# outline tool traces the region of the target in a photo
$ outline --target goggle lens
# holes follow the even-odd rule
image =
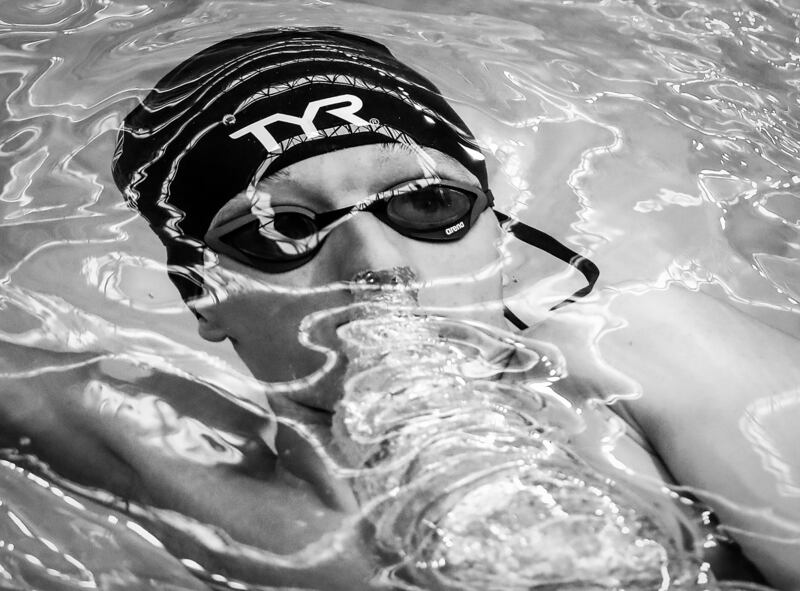
[[[491,205],[488,194],[470,186],[452,182],[442,183],[423,179],[388,190],[361,204],[319,214],[297,205],[274,206],[268,214],[261,213],[257,216],[251,213],[211,229],[206,235],[206,241],[209,246],[240,261],[268,272],[283,272],[299,267],[313,257],[327,234],[325,228],[354,211],[368,211],[401,234],[418,240],[435,241],[452,241],[460,239],[481,212]]]
[[[276,212],[272,223],[276,232],[288,239],[298,240],[306,238],[316,233],[320,230],[317,226],[313,217],[307,214],[297,211],[293,211],[283,212]],[[263,227],[262,228],[266,227],[266,223]]]
[[[259,219],[253,219],[246,224],[219,238],[228,248],[223,251],[230,253],[237,252],[249,258],[266,261],[283,262],[303,258],[318,245],[318,241],[314,241],[315,231],[309,232],[308,222],[294,223],[287,224],[284,220],[263,224]],[[288,216],[296,219],[302,217],[293,213]],[[312,238],[306,241],[299,241],[298,238]],[[282,227],[282,231],[277,230],[278,226]]]
[[[469,195],[454,187],[438,186],[430,186],[415,192],[398,194],[389,200],[386,205],[386,213],[391,223],[399,229],[409,229],[423,232],[450,227],[466,216],[472,209],[472,200]]]
[[[466,234],[482,212],[494,205],[491,193],[461,183],[432,181],[427,178],[390,189],[363,204],[319,214],[298,206],[276,206],[268,216],[250,213],[211,229],[206,234],[205,239],[208,246],[237,260],[267,272],[278,273],[298,268],[313,258],[324,240],[326,226],[354,211],[368,211],[403,235],[421,240],[434,241],[454,241]],[[501,223],[510,222],[507,229],[523,241],[539,248],[578,269],[589,283],[585,286],[551,309],[556,309],[588,294],[598,279],[599,271],[596,265],[543,232],[495,210],[495,214]],[[528,327],[506,307],[506,315],[520,330]]]

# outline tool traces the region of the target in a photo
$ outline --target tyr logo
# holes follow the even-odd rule
[[[309,139],[319,135],[319,131],[314,124],[314,120],[319,111],[324,108],[342,104],[342,106],[326,109],[327,112],[338,117],[348,123],[361,126],[369,125],[369,122],[356,115],[363,105],[362,100],[355,95],[345,94],[309,102],[301,117],[280,113],[276,113],[261,119],[234,132],[229,137],[233,139],[237,139],[252,133],[268,151],[275,151],[279,146],[273,135],[267,130],[267,126],[276,122],[292,123],[298,125]]]

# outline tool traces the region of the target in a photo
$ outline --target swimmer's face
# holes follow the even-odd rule
[[[466,234],[456,241],[428,242],[404,236],[368,212],[358,212],[333,229],[315,255],[299,267],[285,272],[268,272],[220,253],[217,267],[210,269],[211,280],[224,291],[216,303],[198,307],[200,336],[213,341],[228,339],[256,377],[268,381],[285,381],[307,376],[320,367],[322,358],[297,342],[298,327],[303,317],[312,312],[349,303],[353,299],[345,284],[363,271],[409,267],[420,281],[419,304],[439,308],[439,313],[464,316],[503,327],[498,247],[500,228],[490,208],[483,211]],[[270,207],[293,205],[320,213],[351,206],[403,182],[423,178],[433,178],[481,187],[476,178],[458,162],[435,150],[426,148],[423,154],[401,144],[376,144],[344,149],[300,161],[261,181],[254,193],[241,194],[226,204],[211,223],[212,230],[252,212],[268,211]]]

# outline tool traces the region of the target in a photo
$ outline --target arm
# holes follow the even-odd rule
[[[800,589],[800,566],[796,559],[800,551],[800,450],[796,428],[800,420],[800,343],[786,334],[762,324],[703,293],[675,287],[638,296],[619,295],[610,308],[627,326],[608,332],[598,344],[603,358],[638,381],[644,394],[628,406],[676,479],[708,503],[773,586],[783,589]]]
[[[30,438],[35,452],[61,474],[84,484],[102,487],[126,498],[180,512],[196,520],[222,528],[235,542],[205,546],[208,538],[158,520],[145,524],[148,528],[163,535],[162,540],[176,557],[194,558],[212,572],[222,572],[239,579],[329,589],[365,589],[373,568],[359,531],[348,525],[338,538],[350,540],[337,551],[326,547],[328,558],[301,569],[263,556],[251,548],[244,558],[230,550],[242,543],[283,555],[294,553],[340,529],[349,517],[349,511],[331,504],[330,494],[286,469],[299,457],[308,458],[311,451],[286,429],[279,430],[280,452],[288,457],[274,457],[265,446],[244,444],[234,447],[203,423],[174,408],[183,397],[189,404],[208,406],[214,398],[198,384],[168,376],[151,376],[125,383],[105,372],[102,357],[29,350],[15,352],[37,360],[37,367],[49,366],[52,371],[15,374],[10,362],[2,361],[4,374],[0,382],[0,426],[7,435]],[[222,407],[193,410],[217,416],[222,428],[251,432],[251,441],[256,441],[260,420],[236,408]],[[165,398],[154,397],[145,384],[165,393]],[[3,344],[6,360],[14,358],[8,344]],[[191,398],[176,391],[194,388]],[[174,557],[164,554],[165,563],[174,563]]]

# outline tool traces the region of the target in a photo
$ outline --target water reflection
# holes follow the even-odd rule
[[[385,289],[363,293],[363,308],[355,312],[355,319],[337,329],[350,363],[343,396],[334,418],[334,439],[349,465],[361,468],[353,483],[360,502],[379,501],[370,518],[376,521],[376,538],[383,551],[398,556],[399,563],[393,569],[400,581],[407,579],[425,588],[498,589],[581,586],[589,582],[602,588],[664,588],[694,583],[700,571],[673,532],[668,504],[649,499],[636,498],[628,483],[619,483],[581,461],[569,441],[569,431],[583,431],[582,417],[550,389],[567,372],[560,352],[541,342],[535,350],[501,335],[481,335],[481,328],[425,315],[417,309],[412,293]],[[507,351],[488,355],[473,345],[494,337]],[[523,383],[498,382],[499,376],[526,376]],[[644,508],[654,501],[657,513]]]
[[[782,421],[775,421],[776,416],[796,415],[800,401],[800,391],[791,391],[778,395],[760,399],[750,405],[740,423],[741,428],[761,458],[766,470],[773,474],[783,495],[796,497],[800,495],[800,476],[797,465],[790,461],[794,444],[791,435],[782,428]]]
[[[224,491],[201,508],[180,506],[177,513],[150,507],[156,495],[169,506],[181,492],[167,489],[131,494],[138,483],[97,474],[91,455],[68,461],[62,449],[80,445],[84,433],[123,431],[109,457],[126,454],[148,440],[136,457],[144,465],[203,483],[201,469],[246,468],[259,479],[275,459],[276,418],[284,394],[322,382],[332,365],[302,382],[270,385],[254,380],[232,352],[197,339],[193,320],[163,275],[163,255],[142,222],[122,207],[107,170],[117,127],[138,98],[170,67],[197,50],[233,33],[276,24],[332,24],[369,33],[430,75],[459,107],[491,157],[493,189],[504,208],[598,259],[609,285],[622,294],[648,293],[674,283],[713,292],[747,315],[796,339],[800,332],[797,239],[797,30],[800,15],[785,2],[742,2],[723,7],[711,2],[513,3],[441,2],[434,7],[412,2],[207,3],[85,2],[1,2],[3,130],[0,140],[0,325],[3,421],[13,425],[34,416],[49,428],[48,409],[74,409],[54,443],[22,440],[4,431],[2,444],[47,457],[57,475],[28,456],[9,451],[2,465],[1,577],[10,585],[80,587],[146,584],[187,588],[312,584],[301,572],[344,577],[327,563],[331,547],[346,546],[358,524],[347,522],[331,538],[313,531],[316,544],[287,557],[253,548],[215,528],[214,502],[226,506]],[[761,398],[744,409],[737,425],[782,494],[793,497],[798,486],[795,437],[785,420],[796,407],[796,391]],[[508,303],[527,321],[539,320],[551,305],[575,290],[576,276],[509,242],[504,263]],[[600,325],[584,333],[593,345],[618,322],[599,304]],[[615,385],[593,395],[608,401],[634,396],[636,390]],[[623,449],[609,443],[608,456],[622,471],[631,468]],[[797,530],[784,523],[776,537],[790,540]],[[760,363],[727,350],[732,364]],[[186,460],[192,466],[183,473],[164,458]],[[297,427],[307,416],[279,419]],[[595,351],[581,357],[602,365]],[[83,488],[63,476],[104,490]]]

